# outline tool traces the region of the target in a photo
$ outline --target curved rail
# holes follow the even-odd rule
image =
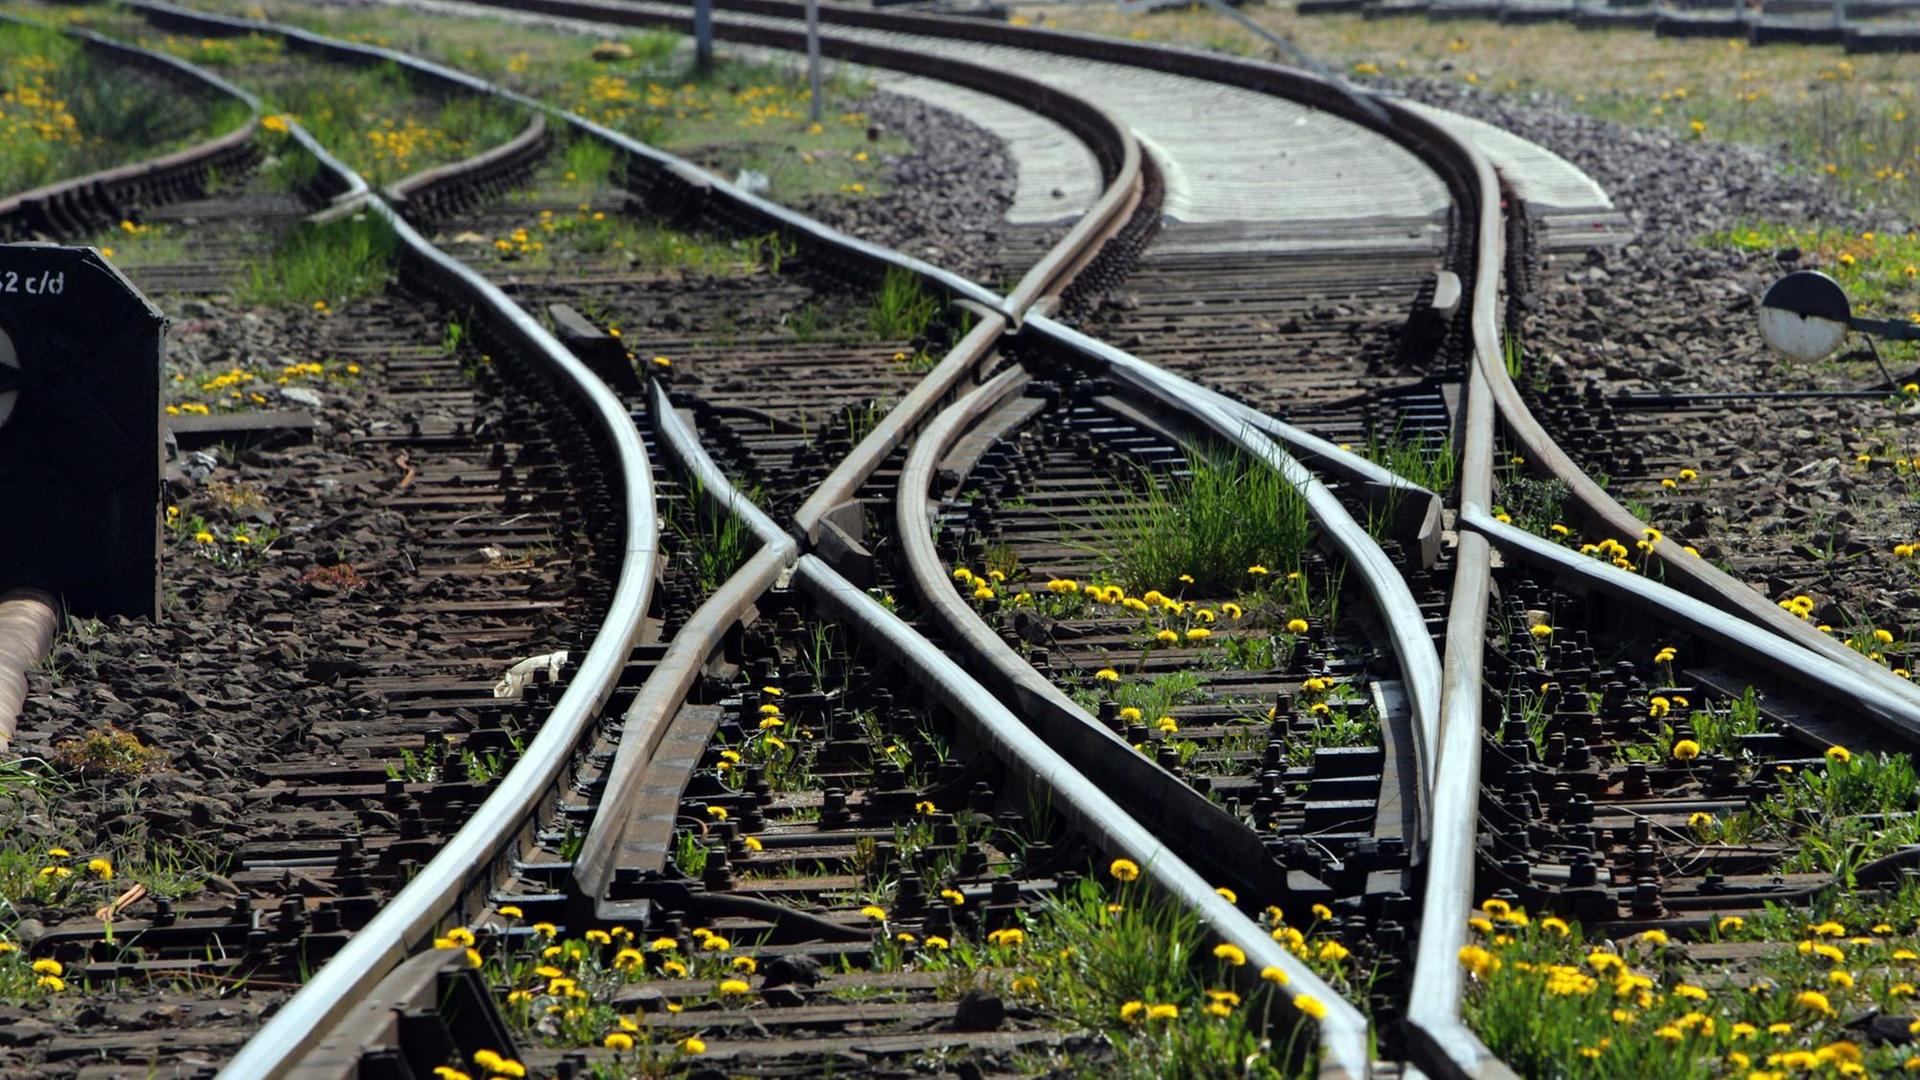
[[[1407,1024],[1411,1054],[1417,1065],[1434,1075],[1491,1079],[1513,1076],[1460,1019],[1465,977],[1456,957],[1465,940],[1472,901],[1480,784],[1484,658],[1491,577],[1491,549],[1479,532],[1461,532],[1454,551],[1454,580],[1445,644],[1438,768],[1447,781],[1434,789],[1432,832]],[[1483,372],[1490,365],[1503,367],[1498,332],[1498,292],[1505,237],[1496,178],[1490,161],[1462,140],[1452,144],[1474,179],[1471,206],[1477,220],[1477,247],[1470,328],[1473,358],[1469,369],[1459,497],[1462,512],[1490,511],[1493,494],[1493,415]]]
[[[1326,1060],[1322,1077],[1366,1077],[1368,1028],[1364,1017],[1265,931],[1217,893],[1214,885],[1152,836],[1151,832],[1088,778],[943,651],[817,557],[807,553],[793,563],[793,579],[821,605],[874,642],[911,673],[974,735],[1028,784],[1060,794],[1053,804],[1108,853],[1135,861],[1158,891],[1195,912],[1214,935],[1243,949],[1254,968],[1279,967],[1295,987],[1328,1003],[1329,1013],[1320,1023]],[[687,473],[698,479],[716,507],[731,507],[763,540],[762,556],[787,540],[775,524],[738,492],[671,410],[657,414],[668,428],[666,446]],[[1017,381],[1019,372],[1008,372],[977,393],[1003,392]],[[759,573],[750,563],[722,588],[727,590]],[[1108,736],[1127,759],[1139,759],[1137,752]],[[654,401],[659,406],[664,395],[656,388]]]
[[[237,1080],[280,1075],[320,1039],[328,1027],[419,944],[429,938],[459,896],[478,881],[489,880],[516,822],[526,819],[550,789],[617,682],[650,606],[658,532],[651,475],[643,444],[619,399],[532,317],[493,285],[431,245],[298,123],[288,121],[291,138],[319,161],[337,206],[357,202],[392,227],[402,247],[402,267],[423,285],[483,314],[490,332],[519,350],[582,401],[620,465],[625,537],[621,572],[603,624],[576,673],[521,758],[469,820],[415,878],[283,1005],[220,1073]],[[247,103],[258,116],[259,102],[253,95],[207,75],[207,81]]]
[[[1433,748],[1437,739],[1441,698],[1440,661],[1418,606],[1399,571],[1321,480],[1240,416],[1186,391],[1192,384],[1113,347],[1037,315],[1029,323],[1050,340],[1106,367],[1116,376],[1167,406],[1188,414],[1223,438],[1270,465],[1301,495],[1326,536],[1357,571],[1385,622],[1413,704],[1416,748],[1423,805],[1435,778]]]
[[[484,150],[463,160],[423,171],[389,184],[382,193],[389,204],[413,221],[438,217],[458,206],[467,204],[505,185],[525,179],[546,150],[547,128],[545,116],[535,111],[522,131],[510,141]]]
[[[134,65],[154,69],[175,80],[196,84],[250,103],[250,114],[246,122],[231,132],[152,159],[107,169],[0,197],[0,237],[16,231],[8,223],[17,221],[20,234],[36,229],[71,232],[120,216],[117,212],[129,202],[147,197],[174,198],[202,191],[212,170],[245,162],[253,154],[252,140],[261,118],[258,104],[248,95],[213,74],[179,59],[76,28],[63,26],[58,30],[82,41],[86,47],[105,52]],[[41,29],[55,29],[2,11],[0,20]]]

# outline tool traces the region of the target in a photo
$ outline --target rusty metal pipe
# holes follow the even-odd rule
[[[59,602],[54,596],[39,589],[17,588],[0,595],[0,749],[6,748],[13,739],[27,693],[27,671],[47,658],[60,624]]]

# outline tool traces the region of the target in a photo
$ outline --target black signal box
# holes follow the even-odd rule
[[[0,589],[33,585],[55,593],[74,616],[158,616],[162,492],[160,392],[163,316],[94,249],[36,244],[0,244],[0,500]]]

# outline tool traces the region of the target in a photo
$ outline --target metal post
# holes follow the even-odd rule
[[[819,0],[806,0],[807,53],[811,96],[810,101],[810,120],[818,124],[821,120],[822,102],[821,54],[819,35]]]
[[[695,0],[694,11],[694,26],[696,42],[696,70],[704,73],[711,68],[713,56],[713,0]]]
[[[51,595],[36,589],[20,588],[0,595],[0,750],[4,750],[14,738],[17,724],[28,690],[26,672],[43,661],[50,651],[59,626],[58,601]]]

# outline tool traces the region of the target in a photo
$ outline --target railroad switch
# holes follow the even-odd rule
[[[18,508],[0,523],[0,587],[37,586],[62,597],[69,612],[81,616],[158,616],[161,503],[160,381],[164,316],[94,249],[25,243],[0,245],[0,484]]]

